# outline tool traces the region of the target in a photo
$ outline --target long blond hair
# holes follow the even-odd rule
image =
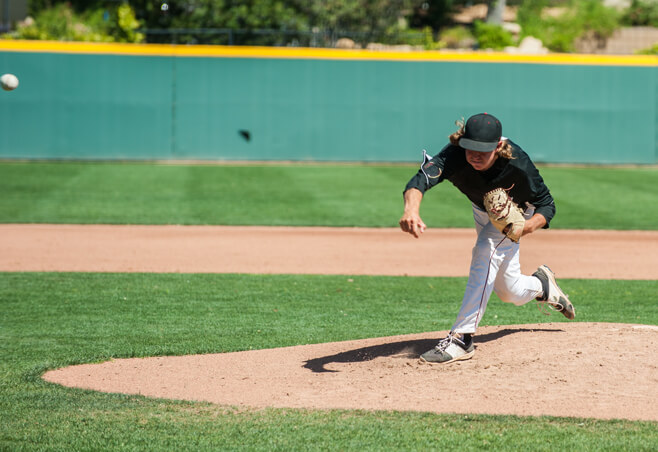
[[[449,136],[450,143],[458,147],[460,138],[464,135],[465,131],[465,122],[463,117],[454,123],[458,126],[458,130]],[[496,150],[499,157],[502,157],[508,159],[514,159],[511,145],[508,140],[504,140],[501,146],[500,144]]]

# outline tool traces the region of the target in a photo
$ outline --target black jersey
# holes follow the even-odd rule
[[[512,148],[512,159],[498,157],[490,169],[483,171],[475,170],[466,160],[464,148],[450,144],[443,148],[438,154],[431,158],[426,157],[419,171],[406,185],[405,191],[414,187],[423,193],[446,179],[453,183],[473,203],[484,210],[483,197],[485,193],[496,188],[509,189],[509,195],[524,211],[529,203],[535,207],[535,213],[541,213],[546,219],[546,229],[555,214],[555,204],[549,190],[531,159],[519,146],[508,140]]]

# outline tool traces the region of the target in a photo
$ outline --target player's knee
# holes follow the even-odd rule
[[[494,291],[499,298],[504,302],[513,304],[519,306],[527,303],[526,297],[509,290],[506,288],[495,288]]]

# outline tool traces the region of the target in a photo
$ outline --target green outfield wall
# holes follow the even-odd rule
[[[423,148],[434,154],[444,146],[457,118],[485,111],[502,119],[504,135],[512,138],[540,162],[566,163],[655,164],[658,160],[658,56],[611,57],[576,55],[520,56],[497,54],[454,54],[434,52],[407,53],[306,49],[97,44],[0,41],[0,73],[15,73],[21,81],[18,90],[0,93],[0,159],[149,159],[356,161],[418,162]]]

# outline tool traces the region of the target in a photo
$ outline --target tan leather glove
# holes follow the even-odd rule
[[[486,193],[483,200],[484,205],[491,222],[497,229],[513,241],[518,243],[521,237],[525,223],[525,219],[522,211],[509,195],[507,190],[502,188],[498,188]]]

